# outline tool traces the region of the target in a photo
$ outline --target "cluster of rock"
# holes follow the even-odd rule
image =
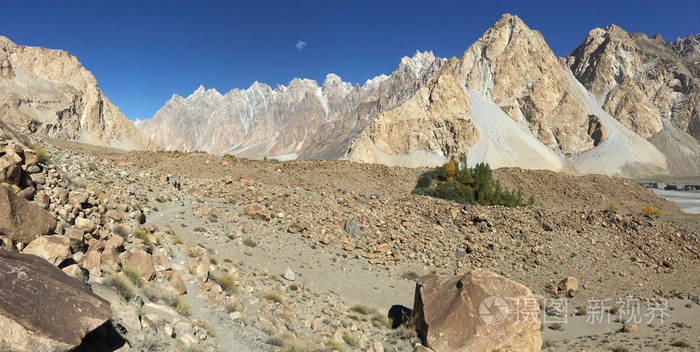
[[[86,334],[105,323],[123,330],[132,346],[138,345],[145,334],[161,333],[165,344],[196,344],[207,338],[207,330],[168,306],[166,302],[175,300],[186,292],[184,282],[172,269],[171,254],[162,241],[163,234],[145,222],[144,212],[131,205],[125,205],[96,189],[92,189],[73,181],[54,165],[39,162],[36,153],[19,142],[2,140],[0,144],[0,243],[5,249],[0,249],[0,280],[4,283],[0,289],[0,320],[4,323],[0,333],[0,341],[16,352],[37,350],[68,351],[79,345]],[[140,285],[160,294],[150,297],[138,289]]]

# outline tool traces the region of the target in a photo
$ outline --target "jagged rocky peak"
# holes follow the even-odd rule
[[[669,43],[672,49],[682,57],[694,72],[696,77],[700,79],[700,34],[694,35],[689,34],[685,39],[677,38],[675,42]]]
[[[642,137],[649,139],[663,128],[662,119],[667,119],[683,131],[691,134],[696,138],[700,137],[700,105],[698,79],[678,55],[666,43],[646,37],[646,35],[634,35],[615,25],[611,25],[603,29],[598,28],[590,31],[584,42],[565,59],[575,76],[586,88],[599,97],[604,109]]]
[[[593,148],[596,142],[588,131],[589,113],[582,108],[583,104],[571,91],[571,87],[566,68],[562,66],[547,44],[540,32],[529,28],[519,17],[509,14],[505,14],[458,59],[451,60],[450,69],[459,82],[464,84],[470,92],[483,95],[500,106],[503,111],[514,120],[519,122],[524,120],[534,135],[548,147],[561,150],[564,154],[575,154]]]
[[[418,51],[411,57],[403,56],[400,62],[399,69],[403,68],[407,68],[411,70],[418,76],[423,72],[430,68],[430,66],[437,61],[441,61],[444,59],[437,58],[432,51],[427,51],[423,52]]]

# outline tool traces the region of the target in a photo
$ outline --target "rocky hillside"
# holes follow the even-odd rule
[[[19,131],[78,141],[93,144],[105,145],[122,149],[154,149],[155,145],[122,114],[100,90],[93,75],[81,65],[77,58],[65,51],[17,45],[7,38],[0,35],[0,115],[3,121],[15,126]]]

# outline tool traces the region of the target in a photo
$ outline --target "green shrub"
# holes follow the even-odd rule
[[[442,166],[428,171],[419,177],[413,193],[451,200],[465,204],[474,203],[485,205],[502,205],[512,207],[527,205],[534,203],[533,196],[525,203],[520,190],[516,191],[504,190],[498,181],[494,180],[492,171],[487,163],[479,163],[473,168],[468,168],[464,153],[460,158],[460,162],[456,163],[452,160]]]
[[[34,152],[38,158],[38,162],[42,164],[46,164],[49,160],[50,159],[48,153],[43,149],[39,146],[35,145],[32,145],[31,148]]]

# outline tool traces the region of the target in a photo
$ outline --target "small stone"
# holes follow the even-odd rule
[[[92,232],[95,228],[95,224],[91,221],[82,217],[79,217],[75,219],[75,224],[77,228],[85,232]]]
[[[242,318],[242,314],[241,313],[236,311],[237,312],[232,312],[229,314],[229,318],[234,321],[238,320]]]
[[[286,268],[285,273],[284,271],[283,277],[287,280],[291,281],[295,281],[295,274],[290,268]]]
[[[543,229],[546,231],[550,232],[554,230],[554,225],[549,222],[544,222],[543,225]]]
[[[559,282],[558,287],[559,292],[564,292],[568,294],[569,296],[573,297],[579,290],[579,285],[577,279],[574,277],[567,277]]]
[[[626,324],[628,325],[624,325],[622,329],[622,332],[627,333],[637,333],[638,331],[638,326],[633,324]]]

